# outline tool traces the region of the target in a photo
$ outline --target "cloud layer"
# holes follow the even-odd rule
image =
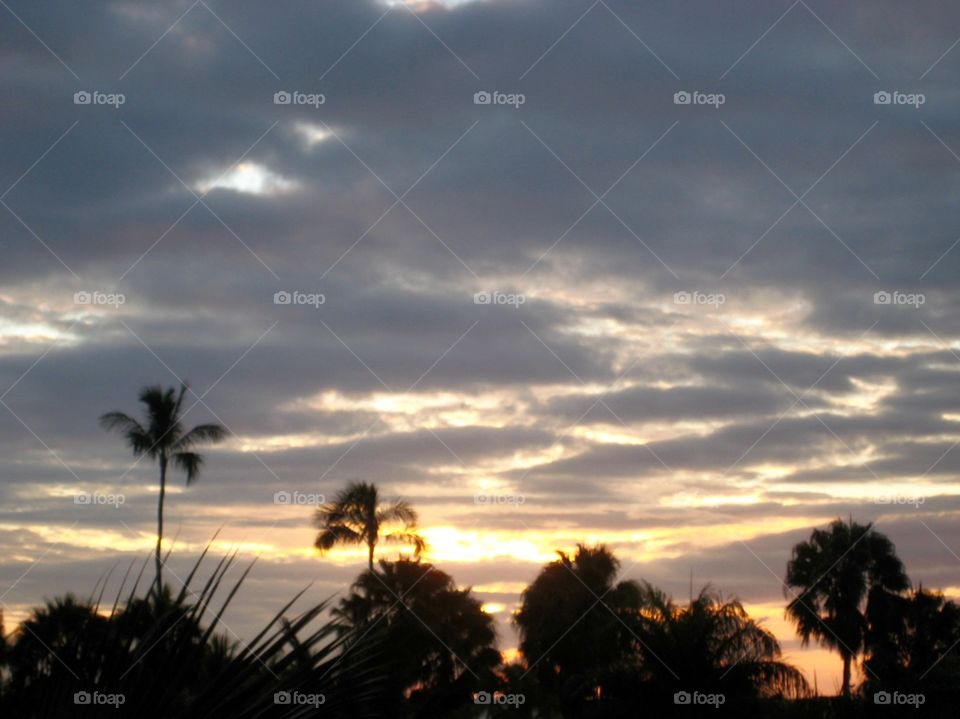
[[[9,2],[0,37],[5,118],[0,168],[0,540],[5,604],[14,612],[45,595],[91,586],[118,561],[145,555],[152,530],[154,471],[97,428],[96,416],[110,409],[134,410],[136,389],[147,383],[192,382],[189,421],[220,420],[234,437],[210,453],[202,482],[169,502],[186,557],[222,526],[221,539],[265,555],[251,603],[266,612],[278,592],[320,577],[320,593],[340,590],[358,569],[351,557],[312,558],[309,507],[274,505],[275,491],[332,493],[348,479],[368,478],[417,505],[434,536],[436,558],[462,582],[492,588],[484,598],[510,605],[552,550],[588,540],[613,544],[630,576],[643,576],[682,596],[691,574],[757,604],[777,602],[788,549],[815,525],[841,515],[874,521],[895,540],[916,581],[957,589],[959,418],[957,197],[960,187],[955,35],[960,13],[952,4],[839,6],[817,1],[769,5],[491,0],[459,3],[300,2],[282,9],[260,4],[117,2],[92,4]],[[75,506],[77,491],[125,492],[121,508]],[[522,93],[523,105],[474,104],[477,92]],[[675,104],[681,92],[723,95],[722,105]],[[476,495],[523,498],[523,503],[477,503]]]

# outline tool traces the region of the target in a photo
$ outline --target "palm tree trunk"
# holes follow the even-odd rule
[[[851,656],[848,652],[844,651],[842,652],[843,664],[842,689],[842,695],[845,699],[850,697],[851,669]]]
[[[159,603],[162,592],[162,568],[161,549],[163,533],[163,507],[165,496],[165,488],[167,464],[166,458],[160,458],[160,486],[158,506],[158,521],[157,538],[155,555],[156,585],[156,598]]]
[[[373,572],[374,567],[373,563],[375,543],[368,543],[368,563],[369,571]]]

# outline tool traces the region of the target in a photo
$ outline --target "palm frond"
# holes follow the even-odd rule
[[[186,482],[189,487],[198,477],[204,460],[202,456],[196,452],[186,451],[180,451],[173,454],[171,458],[175,466],[186,474]]]
[[[315,542],[315,547],[322,552],[328,551],[338,544],[359,544],[364,541],[364,537],[358,532],[351,528],[344,525],[333,525],[326,528],[317,535]]]
[[[418,518],[418,514],[410,504],[403,500],[399,500],[377,512],[378,518],[381,523],[395,522],[401,522],[409,528],[413,527],[417,524]]]
[[[397,544],[412,544],[414,547],[414,555],[418,557],[425,551],[427,544],[425,538],[414,532],[394,532],[386,535],[383,539],[386,543]]]
[[[222,426],[218,424],[202,424],[194,427],[179,438],[173,448],[179,451],[186,451],[191,449],[196,445],[200,443],[215,443],[223,440],[228,434],[227,430]]]
[[[78,715],[73,695],[99,688],[126,698],[120,714],[148,719],[190,719],[194,717],[230,716],[240,719],[299,719],[312,713],[311,706],[275,700],[283,692],[323,695],[323,716],[362,718],[384,716],[377,708],[385,705],[384,681],[388,674],[382,642],[376,631],[361,639],[354,631],[324,617],[328,603],[321,602],[292,617],[286,616],[303,591],[286,603],[251,641],[239,647],[215,631],[226,609],[241,591],[252,564],[231,585],[217,611],[211,608],[237,555],[221,557],[200,591],[182,591],[176,598],[168,591],[143,599],[130,594],[124,606],[108,616],[99,615],[95,606],[68,596],[47,603],[30,614],[8,657],[9,680],[0,694],[0,715],[44,719]],[[201,555],[189,575],[194,577],[204,560]]]
[[[119,411],[104,413],[99,419],[100,424],[106,431],[117,431],[124,435],[135,456],[145,454],[154,455],[154,443],[148,432],[138,421]]]

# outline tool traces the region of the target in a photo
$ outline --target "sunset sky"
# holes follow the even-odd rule
[[[363,548],[316,555],[309,502],[354,480],[371,481],[419,509],[430,560],[475,591],[499,620],[501,650],[517,647],[509,616],[540,566],[580,542],[609,544],[628,578],[648,580],[682,600],[707,582],[742,601],[778,635],[789,658],[829,693],[838,685],[840,658],[814,647],[803,651],[784,617],[784,573],[791,546],[837,516],[872,522],[893,540],[913,582],[960,599],[960,124],[960,6],[945,2],[628,2],[624,0],[299,1],[279,4],[214,0],[80,2],[4,0],[0,4],[0,598],[8,629],[45,596],[89,592],[113,568],[113,592],[130,561],[147,559],[155,538],[156,469],[97,426],[105,410],[136,412],[139,387],[190,381],[187,423],[221,421],[232,437],[211,450],[200,482],[187,490],[175,476],[166,507],[174,583],[218,529],[217,553],[234,548],[258,564],[226,622],[241,639],[308,583],[313,601],[343,591],[366,563]],[[122,506],[75,504],[82,493],[123,494]],[[297,493],[298,504],[275,503],[277,492]]]

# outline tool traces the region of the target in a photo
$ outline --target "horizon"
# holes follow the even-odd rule
[[[140,417],[139,389],[189,382],[184,423],[219,422],[230,436],[207,448],[201,478],[188,488],[178,470],[167,480],[165,544],[173,583],[213,538],[213,554],[239,549],[242,562],[260,559],[226,621],[233,637],[246,638],[302,587],[312,583],[303,603],[342,594],[365,567],[365,547],[315,551],[312,511],[351,481],[367,481],[415,506],[430,561],[474,593],[496,619],[500,652],[513,657],[519,642],[510,618],[541,567],[581,543],[607,545],[621,562],[621,578],[650,581],[682,603],[706,584],[737,599],[778,638],[787,659],[827,696],[840,687],[840,655],[813,642],[804,649],[786,613],[785,571],[791,548],[838,517],[871,524],[893,541],[912,583],[960,602],[960,290],[956,199],[960,194],[960,131],[957,127],[960,9],[944,2],[837,7],[809,0],[746,8],[740,4],[547,0],[332,1],[281,12],[255,4],[123,0],[95,6],[8,0],[0,9],[5,121],[0,169],[0,607],[8,631],[46,598],[116,587],[128,564],[149,559],[156,539],[157,469],[98,426],[99,415],[116,409]],[[402,548],[381,546],[377,558],[394,559]]]

